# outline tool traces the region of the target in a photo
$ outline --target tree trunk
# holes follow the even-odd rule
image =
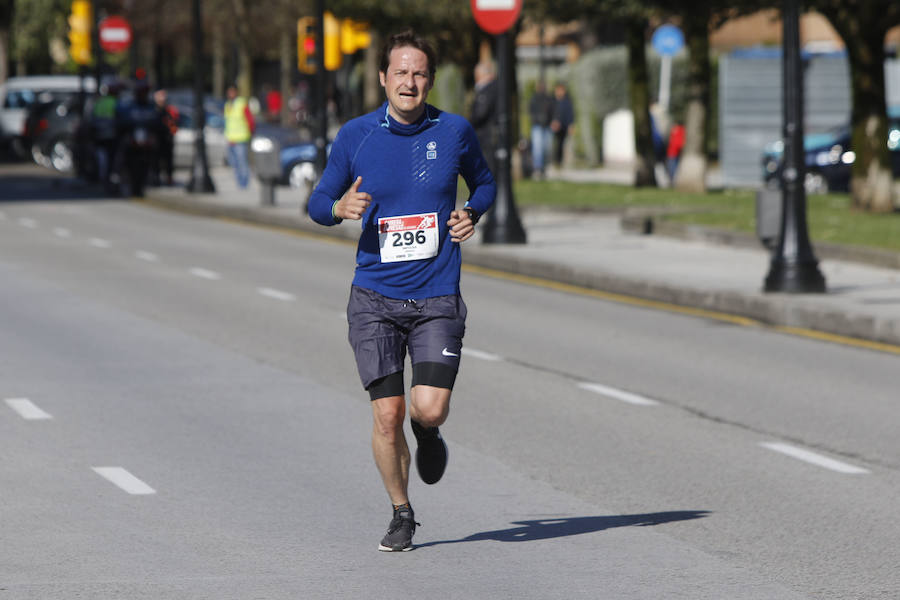
[[[645,44],[646,20],[639,18],[629,18],[626,23],[626,43],[628,51],[628,65],[629,93],[631,108],[634,118],[636,156],[635,169],[635,186],[656,186],[655,166],[656,161],[653,143],[649,107],[649,80]]]
[[[851,145],[856,153],[851,182],[851,193],[854,206],[873,212],[889,212],[893,210],[891,195],[891,181],[892,177],[886,143],[887,135],[883,46],[884,32],[876,38],[867,38],[867,47],[848,51],[853,91],[852,130]]]
[[[293,55],[291,51],[291,23],[286,27],[282,27],[280,34],[280,92],[282,100],[280,112],[280,121],[283,126],[290,126],[290,116],[289,99],[291,95],[291,76],[293,65]]]
[[[236,79],[237,88],[241,95],[249,98],[253,91],[252,58],[250,49],[251,31],[249,19],[249,13],[248,0],[233,0],[233,4],[236,21],[238,51],[238,71]]]
[[[212,91],[215,98],[224,98],[226,86],[225,83],[225,63],[226,57],[225,46],[223,38],[222,25],[219,23],[215,23],[212,28]]]
[[[0,31],[0,83],[4,82],[9,76],[8,68],[9,60],[9,31],[5,29]]]
[[[380,84],[378,71],[380,58],[379,54],[382,41],[377,32],[373,29],[371,32],[371,44],[364,52],[364,111],[369,112],[374,110],[383,102],[384,98]]]
[[[840,34],[846,45],[851,78],[852,99],[851,128],[851,146],[856,155],[851,178],[851,196],[854,207],[871,212],[891,212],[894,208],[892,197],[892,176],[889,153],[886,145],[887,133],[884,64],[885,59],[884,41],[890,22],[880,18],[876,11],[860,11],[859,7],[845,6],[831,6],[820,9]]]
[[[710,98],[709,86],[711,71],[709,56],[709,27],[710,15],[706,3],[700,3],[686,15],[684,24],[689,52],[689,69],[687,110],[685,122],[685,142],[679,163],[675,182],[677,189],[688,192],[706,192],[708,117],[708,109]]]

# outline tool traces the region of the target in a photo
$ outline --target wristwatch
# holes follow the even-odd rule
[[[477,224],[478,220],[479,220],[480,216],[475,210],[468,206],[463,208],[468,214],[473,225]]]

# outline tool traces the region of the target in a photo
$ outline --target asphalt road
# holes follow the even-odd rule
[[[0,598],[367,598],[371,597],[689,599],[898,598],[900,589],[896,357],[873,352],[464,273],[463,290],[470,311],[463,364],[445,433],[452,454],[448,472],[437,486],[410,485],[419,527],[414,552],[393,555],[375,551],[391,512],[369,453],[369,403],[358,382],[346,338],[345,307],[353,265],[353,246],[319,238],[166,212],[135,203],[92,199],[85,188],[70,198],[69,184],[36,180],[0,178],[0,476],[1,490]]]

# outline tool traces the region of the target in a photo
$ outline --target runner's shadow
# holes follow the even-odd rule
[[[710,511],[672,511],[656,513],[631,515],[556,518],[512,522],[519,527],[476,533],[458,540],[441,540],[415,545],[420,548],[445,544],[482,541],[523,542],[543,540],[597,532],[617,527],[640,526],[653,526],[673,522],[702,518],[709,515]]]

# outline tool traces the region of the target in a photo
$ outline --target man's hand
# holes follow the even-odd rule
[[[475,233],[474,224],[466,210],[461,209],[452,211],[450,218],[446,224],[450,227],[451,241],[459,243],[468,239]]]
[[[334,206],[334,215],[341,219],[361,220],[363,214],[372,201],[371,197],[368,193],[358,191],[363,178],[359,175],[344,195]]]

